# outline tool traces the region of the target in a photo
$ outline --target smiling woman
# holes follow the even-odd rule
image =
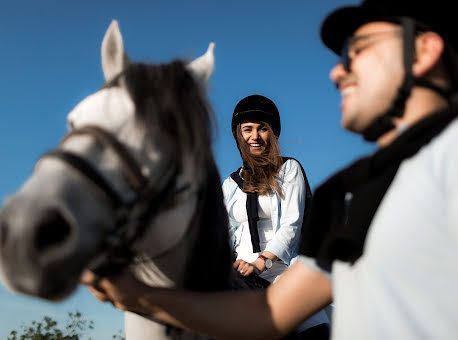
[[[235,108],[232,120],[232,131],[238,147],[244,166],[242,170],[244,181],[244,190],[247,192],[257,192],[262,195],[266,195],[270,194],[273,188],[282,198],[283,196],[280,186],[274,179],[283,164],[278,139],[281,129],[281,125],[279,113],[275,104],[268,98],[258,95],[253,95],[245,98],[240,101]]]
[[[305,174],[299,163],[293,159],[282,157],[278,141],[281,129],[280,115],[276,105],[270,99],[260,95],[251,95],[241,100],[235,107],[232,120],[232,130],[244,165],[223,182],[223,191],[230,222],[230,233],[232,237],[232,249],[234,253],[234,267],[242,278],[249,280],[256,276],[270,283],[275,281],[288,267],[291,261],[297,254],[297,247],[301,232],[303,214],[310,192]],[[320,312],[302,326],[299,338],[307,337],[308,328],[314,328],[314,332],[319,328],[323,333],[323,338],[319,337],[314,339],[326,339],[328,335],[328,321],[324,312]]]

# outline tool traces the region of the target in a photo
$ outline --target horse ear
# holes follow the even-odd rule
[[[209,45],[205,54],[197,58],[191,62],[187,65],[187,69],[193,74],[196,79],[204,85],[206,85],[209,79],[213,72],[214,68],[214,49],[215,45],[213,41]]]
[[[126,67],[129,62],[129,59],[125,51],[122,37],[117,20],[112,20],[105,34],[101,47],[102,67],[105,79],[105,81],[109,81],[118,74]]]

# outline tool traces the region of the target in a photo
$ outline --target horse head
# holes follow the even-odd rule
[[[126,54],[117,21],[113,21],[106,32],[102,45],[102,67],[106,82],[100,90],[81,101],[68,115],[69,132],[55,149],[43,155],[37,163],[32,174],[16,193],[6,199],[0,213],[0,253],[3,282],[12,290],[49,300],[64,299],[76,289],[82,271],[88,268],[102,275],[129,266],[139,280],[153,286],[180,286],[198,290],[225,289],[230,268],[230,258],[226,213],[223,203],[219,177],[212,153],[211,142],[212,120],[210,107],[205,96],[205,85],[213,70],[213,42],[204,55],[189,63],[178,60],[158,65],[132,62]]]

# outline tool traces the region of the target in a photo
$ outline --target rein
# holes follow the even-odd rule
[[[41,158],[57,158],[73,168],[92,185],[104,193],[110,200],[117,211],[115,219],[115,228],[108,234],[102,246],[102,250],[89,265],[88,269],[100,276],[117,273],[130,263],[135,254],[130,246],[143,235],[150,219],[154,216],[170,208],[173,204],[176,196],[190,187],[190,183],[174,190],[169,190],[176,187],[176,179],[180,168],[174,164],[173,170],[163,183],[161,188],[157,190],[143,173],[139,164],[127,149],[113,134],[97,126],[86,126],[79,129],[74,130],[65,137],[60,144],[61,147],[65,141],[76,135],[91,135],[104,147],[113,150],[121,162],[121,171],[124,178],[136,195],[134,199],[127,201],[117,192],[97,169],[82,157],[74,153],[58,148],[44,154]]]

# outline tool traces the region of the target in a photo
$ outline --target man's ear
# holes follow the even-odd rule
[[[415,44],[415,59],[413,67],[413,73],[415,77],[423,77],[434,69],[439,62],[443,54],[444,50],[444,42],[441,36],[434,32],[429,31],[419,35],[416,39]]]

